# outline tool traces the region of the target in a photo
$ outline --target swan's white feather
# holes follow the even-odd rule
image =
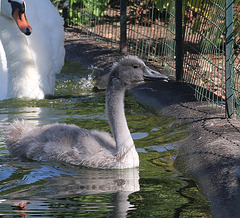
[[[0,94],[0,99],[2,99],[6,98],[7,94],[8,75],[7,62],[6,57],[3,46],[1,40],[0,43],[0,76],[1,86],[0,91],[1,89]]]
[[[65,51],[64,46],[64,35],[63,20],[56,9],[49,0],[25,0],[26,4],[26,16],[33,30],[31,36],[26,36],[22,33],[20,31],[10,16],[6,18],[8,16],[10,8],[4,9],[11,4],[5,2],[1,3],[2,9],[8,11],[0,15],[0,22],[6,24],[1,26],[1,41],[5,43],[3,34],[10,34],[17,30],[20,33],[16,34],[16,38],[11,37],[12,44],[17,44],[19,49],[15,49],[12,45],[7,45],[9,53],[14,53],[15,55],[13,59],[13,55],[6,55],[6,48],[5,50],[0,47],[0,78],[4,80],[5,87],[1,86],[0,90],[1,92],[0,99],[16,97],[25,97],[41,99],[47,94],[54,94],[55,78],[55,74],[60,73],[61,69],[64,64]],[[28,66],[24,63],[22,64],[18,63],[17,55],[21,56],[22,61],[26,56],[26,63],[29,58],[33,60],[33,64],[30,65],[35,69],[27,70],[34,73],[26,73],[24,79],[24,74],[18,74],[18,72],[23,72]],[[4,61],[4,57],[7,57],[8,68],[7,70],[8,77],[14,76],[16,78],[6,79],[6,69]],[[23,51],[28,49],[31,53]],[[8,30],[11,28],[17,28],[13,30]],[[13,72],[9,72],[11,68]]]
[[[64,46],[64,35],[65,37],[63,26],[64,22],[62,17],[59,14],[57,8],[55,8],[49,0],[25,0],[27,6],[26,15],[29,22],[33,30],[30,36],[26,37],[34,58],[37,68],[41,75],[43,90],[45,94],[54,94],[55,74],[60,73],[61,69],[64,64],[65,51]]]

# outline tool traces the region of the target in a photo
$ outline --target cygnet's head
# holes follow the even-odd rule
[[[136,56],[132,56],[130,55],[121,59],[120,61],[113,64],[110,76],[110,80],[118,80],[124,87],[129,88],[130,88],[139,84],[145,81],[146,80],[167,80],[168,78],[167,76],[158,72],[153,70],[146,66],[144,62]]]
[[[24,0],[8,0],[4,0],[2,4],[3,9],[2,12],[3,15],[9,17],[9,19],[12,15],[12,17],[15,21],[19,29],[26,35],[30,35],[32,31],[32,29],[30,25],[27,20],[25,13],[26,11],[26,5]]]

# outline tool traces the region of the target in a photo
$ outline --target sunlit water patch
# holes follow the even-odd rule
[[[23,119],[35,126],[58,122],[63,123],[72,123],[88,129],[110,130],[104,111],[105,107],[105,97],[104,92],[94,93],[91,88],[86,90],[86,86],[79,83],[80,76],[73,74],[58,76],[56,96],[45,100],[13,99],[0,101],[0,215],[29,217],[34,216],[50,217],[55,216],[84,217],[174,217],[211,217],[209,203],[192,180],[185,177],[175,169],[173,165],[177,152],[176,147],[180,141],[188,137],[187,126],[177,123],[173,117],[167,117],[155,116],[136,103],[132,96],[126,94],[126,115],[129,127],[140,157],[140,168],[124,170],[101,170],[78,167],[60,163],[27,161],[10,157],[5,146],[5,132],[9,124],[15,119]],[[79,89],[72,92],[74,81]],[[25,204],[23,208],[18,204]],[[84,75],[85,80],[89,79]]]
[[[82,66],[75,62],[67,60],[62,70],[61,74],[57,75],[57,78],[55,86],[55,95],[62,95],[60,96],[69,95],[75,96],[84,95],[88,95],[93,92],[92,91],[94,86],[93,85],[93,80],[94,78],[93,73],[94,71],[89,69],[89,70],[82,67]]]

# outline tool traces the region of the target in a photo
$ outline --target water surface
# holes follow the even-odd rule
[[[211,217],[210,205],[206,198],[202,195],[194,181],[176,170],[173,165],[177,152],[176,145],[188,136],[187,126],[178,124],[173,117],[163,117],[152,114],[136,103],[131,95],[127,93],[125,102],[127,121],[140,157],[140,168],[124,170],[100,170],[74,166],[61,163],[27,161],[10,157],[6,149],[4,136],[7,126],[15,119],[23,119],[35,126],[57,122],[62,123],[72,123],[88,129],[96,128],[101,130],[110,131],[104,111],[105,105],[105,99],[104,92],[95,93],[92,89],[92,77],[84,74],[64,72],[57,78],[56,97],[43,100],[13,99],[0,101],[0,215],[26,217],[36,216],[41,217],[61,216],[78,217],[199,217]],[[15,206],[20,203],[27,203],[24,211]]]

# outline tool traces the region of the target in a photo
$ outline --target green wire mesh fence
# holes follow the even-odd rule
[[[199,100],[206,100],[213,103],[210,105],[216,105],[226,109],[226,115],[229,117],[235,114],[240,117],[240,54],[240,0],[147,0],[74,0],[52,0],[64,16],[66,25],[77,28],[81,31],[96,38],[114,46],[129,54],[137,55],[143,59],[155,64],[159,68],[163,68],[167,71],[169,75],[192,85],[195,89],[196,98]]]
[[[163,67],[169,71],[169,74],[174,75],[175,69],[175,28],[174,5],[174,1],[154,1],[142,1],[134,0],[129,2],[127,13],[127,37],[128,53],[136,55],[161,67]]]
[[[234,112],[239,116],[239,82],[238,78],[239,72],[239,37],[240,33],[239,26],[240,17],[239,10],[239,0],[235,1],[225,0],[202,0],[200,1],[191,0],[184,2],[183,6],[184,10],[184,42],[183,76],[185,81],[196,85],[195,91],[197,99],[201,100],[205,99],[209,101],[213,102],[217,105],[225,106],[226,114],[228,117],[232,116]]]
[[[190,0],[183,5],[184,9],[184,62],[183,60],[184,78],[185,81],[196,85],[196,96],[198,100],[206,99],[210,101],[214,101],[221,104],[225,99],[225,54],[224,49],[225,21],[225,1],[215,1],[205,0],[200,1]]]
[[[174,39],[175,35],[174,0],[169,1],[153,0],[146,1],[132,0],[127,1],[111,0],[67,0],[63,1],[55,0],[51,1],[59,8],[59,12],[63,14],[63,7],[68,8],[67,19],[65,16],[66,24],[69,26],[77,28],[86,34],[93,36],[98,40],[103,40],[103,42],[111,44],[120,49],[121,33],[121,13],[120,2],[126,2],[126,22],[127,50],[129,54],[137,55],[143,59],[154,63],[159,67],[163,67],[167,69],[171,75],[174,75],[175,69],[175,63],[174,59],[175,53],[175,43]]]
[[[240,116],[240,0],[236,1],[234,1],[233,7],[233,11],[232,22],[233,28],[232,37],[233,37],[232,41],[233,41],[232,45],[233,49],[231,50],[230,61],[231,73],[230,88],[233,94],[234,98],[233,102],[236,113],[239,118]]]

